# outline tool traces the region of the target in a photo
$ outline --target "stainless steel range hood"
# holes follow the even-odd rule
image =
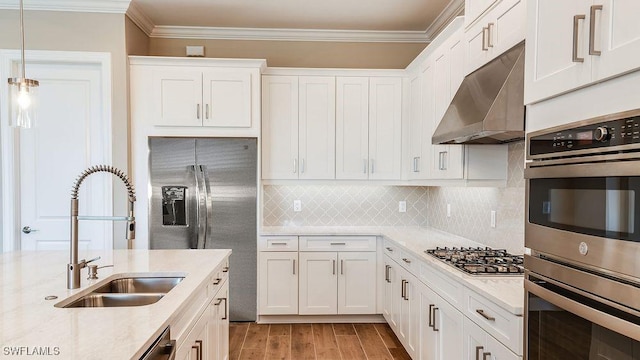
[[[435,132],[432,138],[432,144],[495,144],[518,140],[524,138],[524,123],[525,111],[523,95],[524,91],[524,41],[474,72],[466,76]]]

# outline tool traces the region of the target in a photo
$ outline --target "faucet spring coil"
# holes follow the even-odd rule
[[[129,179],[126,174],[122,171],[112,166],[108,165],[95,165],[97,166],[92,166],[83,171],[77,178],[74,183],[71,191],[71,195],[72,199],[78,199],[78,194],[79,188],[82,182],[90,175],[94,173],[101,172],[108,172],[120,178],[124,183],[126,187],[128,194],[129,198],[133,201],[135,201],[135,190]]]

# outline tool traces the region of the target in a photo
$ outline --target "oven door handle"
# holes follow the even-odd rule
[[[525,278],[524,286],[526,291],[534,294],[544,300],[558,307],[574,314],[603,327],[636,340],[640,340],[640,336],[637,325],[617,317],[593,308],[559,294],[551,290],[545,288]],[[577,294],[579,296],[603,303],[594,296],[587,296],[578,293],[570,287],[565,285],[537,275],[534,276],[542,278],[555,285]]]
[[[584,163],[549,166],[528,166],[524,171],[524,179],[553,178],[569,178],[592,177],[613,177],[638,176],[640,165],[640,161],[616,161],[618,162],[600,163]]]

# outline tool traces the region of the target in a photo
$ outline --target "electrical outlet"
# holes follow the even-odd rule
[[[447,217],[451,217],[451,204],[447,204],[446,207],[446,213]]]
[[[301,200],[294,200],[293,204],[293,208],[294,212],[301,212]]]
[[[495,228],[496,226],[496,212],[497,211],[493,210],[491,212],[491,222],[490,224],[492,228]]]
[[[406,213],[407,209],[407,206],[406,201],[402,200],[404,201],[399,201],[399,204],[398,211],[402,213]]]

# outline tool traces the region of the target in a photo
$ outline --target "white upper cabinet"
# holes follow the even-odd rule
[[[335,179],[335,77],[304,76],[299,78],[299,179]]]
[[[207,126],[230,127],[251,127],[251,74],[244,72],[207,71],[203,73],[203,101],[204,110],[202,125]]]
[[[466,29],[488,10],[492,5],[499,0],[465,0],[465,12],[464,19],[465,17],[464,25]]]
[[[640,22],[636,19],[640,11],[640,2],[633,0],[575,0],[559,5],[557,1],[549,0],[528,0],[525,86],[525,103],[530,104],[557,95],[640,68],[640,59],[637,55],[640,51]]]
[[[423,95],[423,72],[419,70],[411,74],[408,79],[409,83],[409,131],[409,166],[407,170],[407,179],[411,180],[420,179],[426,179],[429,173],[429,161],[430,149],[431,125],[429,121],[425,121],[423,114],[423,106],[426,101]]]
[[[368,178],[369,109],[369,77],[339,77],[335,80],[337,85],[336,106],[336,179],[359,179],[363,180]]]
[[[401,173],[401,156],[402,149],[401,142],[402,138],[401,127],[402,99],[402,79],[395,77],[371,77],[369,81],[370,90],[369,97],[369,179],[389,180],[400,179]]]
[[[467,61],[465,74],[472,72],[520,42],[524,40],[525,36],[526,7],[525,0],[505,0],[493,1],[485,0],[481,1],[473,0],[466,0],[466,6],[471,6],[472,14],[481,13],[481,17],[473,18],[475,22],[464,21],[468,27],[464,34]],[[482,5],[487,6],[482,9]]]
[[[158,68],[153,71],[152,78],[155,108],[154,124],[164,126],[201,126],[243,128],[248,128],[252,126],[252,117],[251,74],[248,70],[236,69],[219,69],[213,70],[202,68],[178,67],[174,68]]]
[[[263,179],[298,179],[298,76],[263,76],[262,81],[262,175]]]
[[[263,76],[262,178],[267,179],[333,179],[335,175],[335,77]]]

